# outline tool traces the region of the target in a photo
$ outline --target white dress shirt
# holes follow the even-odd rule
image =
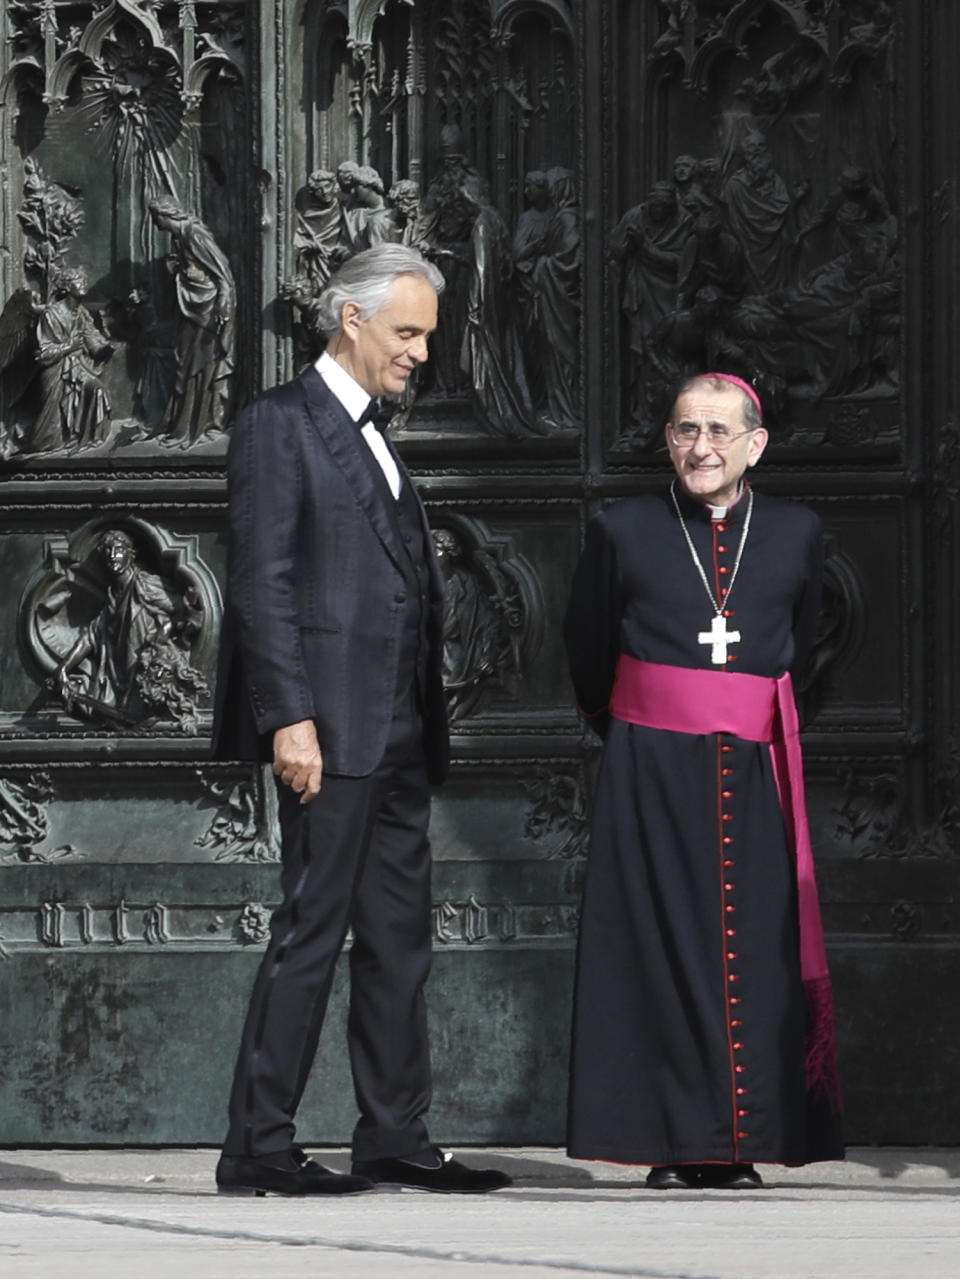
[[[354,422],[358,422],[370,403],[371,398],[352,376],[325,351],[316,362],[315,368]],[[362,436],[381,468],[394,498],[398,498],[401,485],[401,477],[395,460],[382,434],[372,422],[368,422],[361,429]]]

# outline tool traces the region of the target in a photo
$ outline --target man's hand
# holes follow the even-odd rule
[[[273,769],[276,775],[301,796],[300,803],[305,804],[313,800],[321,789],[323,765],[314,722],[309,719],[276,730],[273,739],[274,760]]]

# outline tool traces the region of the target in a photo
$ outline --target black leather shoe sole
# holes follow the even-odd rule
[[[696,1171],[692,1167],[688,1170],[682,1166],[654,1166],[649,1172],[646,1179],[646,1187],[654,1189],[694,1189],[700,1186]]]
[[[512,1179],[504,1173],[490,1169],[471,1169],[447,1156],[438,1169],[425,1168],[402,1159],[388,1159],[354,1162],[352,1170],[355,1175],[367,1178],[378,1185],[406,1187],[436,1193],[480,1194],[507,1187],[512,1184]]]
[[[222,1156],[216,1170],[217,1191],[220,1195],[238,1197],[264,1196],[270,1194],[291,1197],[352,1194],[373,1189],[373,1182],[365,1177],[335,1173],[309,1160],[303,1162],[299,1168],[289,1170],[271,1166],[255,1159]]]

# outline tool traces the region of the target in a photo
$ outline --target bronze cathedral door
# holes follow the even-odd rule
[[[828,528],[827,598],[804,695],[811,816],[836,983],[851,1141],[914,1143],[960,1140],[960,1109],[935,1083],[956,1072],[960,1034],[954,1002],[935,998],[960,978],[957,497],[960,485],[956,324],[960,14],[934,0],[55,0],[17,0],[0,8],[0,951],[0,1143],[218,1143],[233,1056],[278,879],[272,778],[206,759],[224,568],[224,455],[234,409],[314,357],[316,293],[345,255],[388,239],[416,245],[437,262],[447,281],[430,363],[391,427],[427,502],[447,582],[445,675],[456,749],[453,777],[435,802],[433,1030],[438,1140],[519,1144],[562,1142],[571,974],[595,745],[576,714],[566,676],[559,627],[585,521],[602,504],[664,483],[661,397],[679,372],[711,365],[750,375],[766,401],[774,435],[759,484],[813,504]],[[345,1140],[353,1122],[339,985],[302,1115],[304,1139]]]

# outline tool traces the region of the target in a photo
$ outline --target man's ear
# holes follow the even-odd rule
[[[346,301],[341,310],[341,326],[343,333],[355,336],[357,329],[364,319],[361,309],[355,301]]]
[[[769,439],[769,434],[765,427],[759,427],[754,430],[749,438],[747,461],[748,467],[753,467],[761,458]]]

